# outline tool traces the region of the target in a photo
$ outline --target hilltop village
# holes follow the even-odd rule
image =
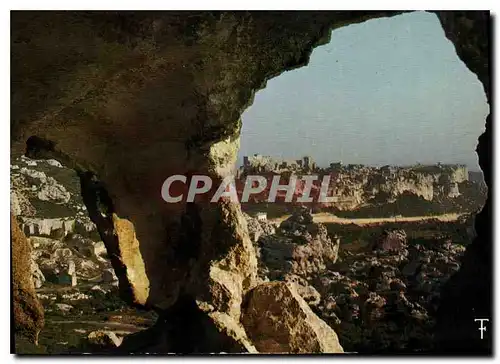
[[[321,176],[330,175],[330,180],[328,196],[334,196],[334,203],[320,204],[322,208],[329,207],[343,211],[348,210],[354,210],[371,205],[389,204],[394,203],[402,196],[410,197],[423,203],[433,203],[444,204],[448,203],[459,204],[464,209],[468,206],[474,210],[477,199],[482,204],[482,197],[485,193],[484,183],[469,180],[469,172],[467,166],[463,165],[438,164],[434,165],[393,166],[389,165],[378,167],[355,164],[330,163],[329,167],[323,168],[319,167],[310,156],[306,156],[298,160],[282,160],[257,154],[252,156],[244,156],[243,164],[236,172],[237,179],[242,179],[249,175],[261,175],[271,178],[275,175],[281,175],[283,184],[292,176],[300,177],[309,174]],[[297,186],[298,195],[303,186]]]

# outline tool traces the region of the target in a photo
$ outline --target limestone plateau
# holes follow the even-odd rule
[[[274,177],[280,175],[280,185],[288,185],[294,176],[297,180],[292,201],[298,203],[305,189],[305,180],[302,176],[315,176],[316,180],[307,196],[318,196],[322,180],[325,176],[329,177],[328,187],[325,191],[327,197],[333,201],[329,203],[321,203],[318,198],[312,198],[311,208],[318,211],[349,211],[368,212],[369,208],[381,205],[393,204],[397,202],[412,205],[413,212],[407,208],[404,214],[417,214],[476,211],[483,206],[486,198],[486,187],[482,179],[478,181],[475,172],[470,173],[465,165],[417,165],[405,167],[391,166],[374,167],[354,164],[330,163],[330,167],[320,168],[308,157],[295,161],[284,161],[267,156],[255,155],[251,157],[244,157],[244,164],[235,171],[238,190],[238,186],[246,187],[245,180],[248,176],[255,175],[266,178],[267,184],[263,192],[256,196],[252,196],[251,203],[261,203],[267,201]],[[381,214],[383,209],[373,209],[372,213]],[[414,195],[413,201],[405,201],[410,195]],[[474,177],[469,179],[469,173]],[[280,198],[281,203],[286,199]],[[282,192],[283,198],[286,192]]]
[[[239,146],[240,116],[266,82],[288,70],[307,65],[312,49],[329,41],[330,30],[372,18],[394,16],[399,12],[378,11],[274,12],[11,12],[11,183],[13,295],[16,334],[11,351],[52,353],[109,351],[123,353],[314,353],[422,351],[430,352],[492,354],[492,332],[481,341],[475,319],[492,317],[491,170],[491,116],[486,117],[486,132],[480,137],[477,150],[487,189],[486,203],[475,219],[476,236],[463,252],[455,229],[446,230],[449,225],[426,226],[439,244],[414,243],[411,226],[392,228],[362,239],[354,225],[346,233],[371,243],[350,251],[342,251],[342,234],[312,221],[307,211],[299,210],[277,227],[264,226],[258,240],[249,225],[256,225],[236,203],[166,205],[158,193],[167,175],[201,173],[220,181],[233,170]],[[491,106],[489,55],[490,14],[486,11],[435,12],[461,60],[480,80]],[[70,182],[58,173],[71,170],[74,175]],[[372,347],[366,339],[373,336],[380,349]],[[436,229],[447,233],[435,238]],[[403,322],[409,322],[405,331],[401,331]]]

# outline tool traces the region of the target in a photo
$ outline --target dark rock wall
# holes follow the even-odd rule
[[[43,308],[36,295],[35,289],[31,274],[31,246],[23,232],[20,230],[15,218],[11,213],[11,244],[12,268],[12,294],[13,324],[14,332],[22,334],[38,346],[38,337],[41,330],[44,326],[44,313]]]
[[[492,284],[493,280],[492,213],[492,121],[491,116],[493,107],[489,65],[490,57],[490,34],[492,25],[489,12],[439,12],[438,14],[446,35],[454,44],[458,55],[472,72],[476,74],[483,85],[490,108],[490,113],[486,119],[486,131],[480,136],[477,150],[480,166],[484,174],[485,181],[488,187],[488,198],[481,212],[476,216],[475,225],[477,236],[473,243],[469,246],[463,259],[460,271],[450,279],[442,293],[442,303],[438,317],[437,336],[441,351],[460,353],[491,353],[492,348],[493,308]],[[479,331],[479,322],[474,322],[475,318],[486,318],[491,320],[482,340]]]

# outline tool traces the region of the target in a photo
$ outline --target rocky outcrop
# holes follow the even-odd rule
[[[214,208],[207,208],[200,212],[201,222],[204,228],[201,234],[200,245],[198,249],[197,264],[192,267],[190,284],[193,288],[191,294],[200,302],[204,302],[212,307],[216,311],[226,313],[235,318],[239,318],[242,294],[257,283],[257,262],[252,243],[248,236],[246,221],[241,212],[239,205],[231,202],[225,201],[215,207],[218,213],[214,216]],[[213,238],[219,242],[216,246],[212,246]],[[204,282],[208,282],[208,286],[204,286]]]
[[[116,336],[115,332],[103,331],[92,331],[88,336],[88,344],[91,346],[96,346],[100,348],[117,347],[121,345],[122,340]]]
[[[14,213],[21,229],[25,234],[31,249],[31,270],[35,288],[39,289],[47,285],[76,285],[89,282],[114,284],[116,278],[110,270],[110,263],[106,256],[106,250],[97,233],[95,224],[86,215],[86,208],[80,195],[78,177],[74,172],[54,160],[34,160],[23,156],[13,159],[11,166],[11,202]],[[48,186],[58,191],[66,191],[64,197],[51,195],[47,196],[41,192]]]
[[[392,231],[386,230],[375,242],[373,246],[373,250],[392,251],[400,251],[403,249],[407,248],[407,236],[405,230],[394,230]]]
[[[306,208],[300,207],[289,218],[277,226],[267,221],[260,221],[245,214],[250,232],[259,261],[258,275],[262,281],[277,280],[293,283],[297,292],[311,307],[317,305],[321,298],[317,290],[310,284],[310,280],[317,275],[323,273],[337,261],[340,241],[337,237],[333,242],[328,234],[324,225],[314,223],[310,211]]]
[[[249,12],[137,13],[17,12],[12,15],[12,133],[13,149],[21,151],[29,137],[36,135],[43,138],[43,142],[31,140],[28,153],[35,158],[55,159],[71,168],[97,176],[111,202],[112,212],[89,211],[93,201],[84,202],[101,234],[124,292],[132,290],[128,267],[123,267],[114,231],[112,215],[132,222],[149,283],[147,305],[165,308],[173,306],[184,290],[232,316],[237,310],[238,294],[252,288],[250,273],[236,269],[236,263],[251,257],[246,227],[233,222],[242,218],[238,207],[209,206],[187,214],[188,206],[167,204],[161,199],[160,191],[162,183],[168,175],[202,173],[221,178],[235,161],[235,152],[241,126],[240,115],[251,102],[256,90],[265,86],[267,80],[283,72],[306,64],[313,48],[327,41],[331,29],[370,18],[396,14],[392,12]],[[446,33],[456,44],[458,53],[482,81],[489,99],[487,12],[438,13]],[[488,271],[491,245],[478,243],[470,250],[481,268],[482,282],[489,282]],[[476,294],[459,310],[470,320],[471,308],[480,307],[481,314],[487,315],[488,286],[477,286],[485,294]],[[488,221],[487,215],[477,221],[477,231],[483,230],[479,220]],[[124,295],[130,304],[137,301],[133,295]],[[473,282],[479,276],[463,273]],[[191,220],[179,229],[180,220]],[[490,173],[485,173],[486,182],[490,185]],[[471,328],[465,337],[478,333]],[[231,304],[222,306],[221,296]],[[485,138],[480,139],[480,149],[484,148]],[[221,284],[220,276],[230,276]],[[185,241],[192,241],[194,246],[186,245]],[[484,170],[485,159],[479,160]],[[192,238],[182,241],[181,235]],[[252,262],[243,265],[253,267]]]
[[[256,218],[252,218],[249,214],[243,213],[246,220],[249,234],[251,241],[255,243],[259,241],[260,237],[263,236],[272,235],[276,233],[276,228],[277,228],[276,224],[271,223],[266,220],[260,221]]]
[[[325,226],[313,222],[311,213],[305,208],[300,208],[295,212],[276,229],[270,229],[266,228],[267,232],[256,241],[256,248],[263,265],[261,275],[267,276],[271,279],[282,279],[285,272],[305,277],[309,277],[313,274],[324,270],[336,261],[340,242],[338,238],[330,239]],[[264,222],[260,224],[265,227],[270,224]]]
[[[35,236],[30,237],[29,240],[33,248],[32,256],[33,272],[35,282],[39,282],[36,288],[42,287],[45,281],[58,285],[72,285],[73,279],[73,275],[75,284],[89,282],[97,283],[101,282],[112,283],[118,281],[111,271],[109,260],[103,257],[99,248],[100,244],[76,234],[72,234],[61,240],[56,240],[48,238]]]
[[[80,188],[77,176],[73,170],[66,168],[55,160],[33,160],[24,156],[11,158],[11,201],[12,211],[20,223],[20,227],[27,236],[43,236],[58,239],[62,238],[70,233],[77,233],[86,237],[94,239],[98,238],[96,227],[89,218],[84,204],[80,195]]]
[[[278,282],[271,282],[261,284],[250,291],[247,295],[245,307],[242,317],[242,322],[249,336],[259,352],[266,353],[343,353],[343,349],[339,343],[336,333],[322,320],[317,317],[298,293],[292,283]]]
[[[117,236],[119,257],[121,258],[121,262],[125,268],[127,281],[129,282],[132,292],[132,296],[135,304],[145,305],[149,294],[149,281],[145,271],[145,268],[139,248],[139,243],[136,236],[133,224],[129,221],[125,219],[121,219],[115,215],[113,215],[114,232]]]
[[[463,192],[467,191],[472,186],[476,199],[482,200],[486,198],[478,183],[468,183],[468,176],[467,167],[462,165],[430,165],[426,166],[418,164],[410,167],[390,166],[377,167],[362,165],[333,164],[327,168],[315,168],[313,173],[319,177],[314,181],[309,194],[316,207],[332,207],[341,210],[353,210],[379,202],[393,202],[408,194],[421,198],[425,201],[434,201],[437,205],[445,200],[450,203]],[[266,202],[269,196],[273,178],[278,175],[285,179],[282,183],[290,182],[285,176],[294,175],[298,177],[292,201],[299,202],[305,187],[305,182],[300,176],[311,174],[310,166],[291,164],[269,157],[256,155],[247,159],[246,164],[239,168],[239,177],[236,181],[239,197],[243,193],[247,176],[257,174],[266,178],[267,182],[266,187],[262,192],[251,196],[251,202]],[[329,177],[329,182],[327,195],[334,197],[334,202],[321,202],[320,197],[321,183],[324,177]],[[469,203],[470,207],[475,207],[475,203]],[[461,206],[455,206],[460,211]]]
[[[410,179],[403,178],[399,178],[393,182],[392,181],[382,186],[381,191],[388,192],[390,193],[392,197],[396,197],[408,191],[429,201],[434,198],[434,180],[433,176],[417,175],[416,178]]]

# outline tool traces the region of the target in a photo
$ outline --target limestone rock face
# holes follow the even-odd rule
[[[65,187],[58,183],[55,179],[51,177],[47,177],[44,172],[37,171],[23,166],[20,170],[20,174],[27,178],[30,183],[34,186],[38,186],[37,196],[40,200],[45,201],[52,201],[55,203],[67,203],[71,197],[70,193],[66,191]]]
[[[11,184],[11,208],[13,216],[26,215],[32,215],[34,212],[34,208],[26,197],[22,194],[18,193]]]
[[[201,237],[201,243],[199,250],[198,264],[194,268],[191,274],[192,280],[188,283],[190,288],[198,301],[205,302],[213,307],[215,311],[226,313],[235,318],[239,319],[241,302],[244,292],[256,284],[257,280],[257,261],[254,248],[248,234],[247,226],[239,205],[228,201],[224,201],[214,207],[208,207],[200,212],[204,230]],[[213,240],[219,242],[213,247]],[[208,272],[208,277],[204,278]]]
[[[258,352],[251,340],[248,338],[246,333],[241,324],[230,316],[226,314],[217,312],[213,312],[208,315],[213,322],[215,327],[219,330],[221,336],[227,337],[230,341],[234,343],[233,346],[235,346],[236,352],[251,353],[258,353]]]
[[[337,258],[340,241],[329,237],[325,225],[314,223],[310,212],[306,209],[300,209],[289,218],[281,223],[275,234],[265,234],[258,242],[258,246],[259,254],[264,265],[264,270],[270,279],[277,279],[281,277],[283,272],[287,272],[305,277],[326,269],[330,265],[334,264]]]
[[[87,237],[97,238],[96,227],[89,218],[80,195],[80,188],[78,178],[73,170],[64,167],[54,160],[35,160],[21,156],[11,158],[11,205],[13,213],[21,223],[20,227],[27,236],[45,236],[59,239],[72,232],[78,233]]]
[[[311,307],[316,306],[320,303],[321,299],[321,295],[313,286],[309,284],[307,280],[299,276],[292,274],[287,274],[284,278],[285,282],[290,282],[294,283],[296,289],[299,294]]]
[[[146,274],[144,263],[139,248],[139,243],[136,237],[133,224],[127,220],[114,215],[113,220],[116,234],[118,237],[120,257],[126,270],[127,281],[130,282],[134,303],[145,305],[149,292],[149,280]]]
[[[319,202],[315,204],[316,208],[332,207],[341,210],[355,210],[379,202],[392,202],[406,198],[410,195],[420,199],[442,203],[443,199],[450,202],[468,184],[468,176],[467,167],[458,165],[454,166],[445,165],[441,166],[378,167],[359,165],[344,165],[340,163],[317,172],[329,174],[334,183],[330,184],[326,195],[335,195],[335,202]],[[273,174],[288,175],[293,174],[301,176],[310,172],[309,165],[299,165],[294,161],[285,161],[267,156],[255,155],[248,158],[247,164],[239,168],[242,183],[245,176],[257,174],[267,176],[269,186]],[[269,194],[269,187],[268,188],[258,195],[251,196],[255,201],[265,202]],[[299,179],[294,194],[294,200],[302,195],[305,183]],[[319,197],[320,189],[317,185],[313,185],[310,196]],[[454,194],[448,195],[449,185],[455,185]],[[479,188],[475,193],[480,194]]]
[[[262,283],[249,292],[245,309],[242,315],[242,322],[246,330],[259,352],[266,353],[343,353],[343,349],[339,343],[337,335],[325,322],[316,316],[297,292],[292,283],[276,282]]]
[[[115,346],[118,347],[122,344],[122,339],[118,337],[114,332],[108,331],[94,331],[89,334],[87,339],[88,339],[88,344],[103,347]]]
[[[34,287],[37,289],[41,287],[45,281],[46,279],[35,260],[35,259],[32,258],[31,263],[31,273],[33,278]]]
[[[50,237],[55,237],[59,238],[64,236],[70,232],[74,230],[75,220],[68,218],[52,218],[54,219],[46,218],[37,218],[21,217],[21,226],[24,232],[29,235],[45,236]]]
[[[44,313],[43,308],[36,295],[32,274],[31,247],[22,231],[20,230],[17,221],[11,213],[11,235],[12,257],[12,284],[15,330],[24,334],[36,344],[38,341],[38,335],[44,325]]]

